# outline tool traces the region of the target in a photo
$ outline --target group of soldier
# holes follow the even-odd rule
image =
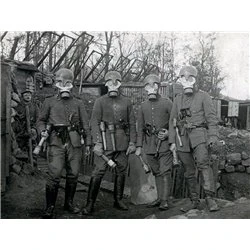
[[[131,100],[121,93],[122,78],[119,72],[109,71],[105,76],[105,85],[108,89],[108,93],[96,99],[90,120],[81,99],[75,97],[72,93],[74,75],[71,70],[63,68],[57,71],[55,75],[55,85],[58,90],[57,94],[44,100],[37,122],[37,128],[42,138],[46,139],[48,144],[47,155],[49,170],[46,185],[46,208],[42,218],[53,218],[62,170],[66,168],[66,178],[64,210],[74,214],[79,212],[83,215],[92,215],[102,179],[107,169],[111,168],[114,175],[114,207],[121,210],[129,210],[123,199],[123,195],[127,171],[129,154],[141,155],[145,154],[146,158],[155,179],[158,198],[147,207],[157,207],[161,210],[167,210],[169,206],[171,179],[171,173],[173,165],[173,154],[177,152],[178,157],[185,170],[185,177],[191,201],[191,205],[184,207],[183,211],[199,208],[200,202],[197,190],[197,170],[200,174],[207,204],[209,211],[215,211],[219,209],[215,199],[215,189],[213,172],[209,162],[208,149],[218,140],[217,127],[218,122],[211,98],[207,93],[198,89],[196,84],[197,74],[196,68],[192,66],[184,66],[180,71],[178,82],[182,84],[184,91],[176,96],[173,103],[170,99],[161,97],[159,93],[160,83],[159,76],[152,74],[146,76],[143,82],[148,98],[140,106],[136,120]],[[73,201],[76,190],[79,172],[84,155],[82,154],[83,140],[84,138],[85,156],[90,153],[90,147],[93,146],[94,158],[94,167],[91,176],[86,204],[80,209],[74,206]]]

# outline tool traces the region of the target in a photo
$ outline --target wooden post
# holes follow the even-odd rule
[[[249,130],[250,130],[250,105],[248,105],[247,108],[247,114],[246,125],[246,129]]]
[[[27,105],[25,105],[26,114],[27,130],[28,133],[31,137],[31,132],[30,117],[30,113],[29,106]],[[33,153],[32,146],[32,140],[30,136],[29,138],[29,158],[32,169],[34,169]]]

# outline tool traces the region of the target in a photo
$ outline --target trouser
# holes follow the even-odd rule
[[[169,151],[161,153],[158,154],[160,155],[156,158],[155,159],[154,154],[148,154],[146,155],[147,159],[147,161],[151,169],[153,174],[155,177],[159,176],[163,176],[167,174],[167,173],[171,171],[173,164],[173,160],[172,153],[169,149]]]
[[[148,154],[146,155],[147,159],[147,161],[150,167],[155,178],[157,192],[158,200],[160,200],[164,201],[168,200],[170,194],[171,180],[171,171],[173,164],[173,159],[171,150],[163,153],[159,153],[159,155],[156,159],[153,154]]]
[[[128,162],[128,158],[125,151],[115,151],[117,152],[110,151],[106,151],[105,154],[108,158],[113,159],[116,163],[117,165],[114,170],[115,177],[114,188],[114,196],[115,200],[120,199],[122,199],[124,189],[125,181],[127,170]],[[101,180],[105,173],[108,167],[105,161],[100,157],[96,155],[94,155],[94,163],[95,167],[92,173],[92,178],[96,179]]]
[[[47,185],[50,186],[54,186],[55,184],[59,185],[60,180],[62,171],[65,166],[66,170],[66,179],[71,183],[77,182],[77,180],[82,159],[82,148],[80,147],[75,148],[71,145],[70,141],[69,143],[64,145],[58,146],[53,145],[48,147],[48,160],[49,168],[47,180]]]
[[[184,175],[187,180],[189,179],[192,180],[195,178],[196,170],[196,166],[202,177],[202,185],[206,195],[207,193],[214,194],[215,192],[215,183],[214,178],[213,171],[209,163],[208,149],[205,143],[202,143],[197,146],[190,152],[182,152],[178,151],[178,155],[184,167],[185,171]]]
[[[128,158],[125,151],[115,151],[117,152],[110,151],[106,151],[105,154],[108,158],[113,159],[116,163],[117,165],[114,170],[115,175],[126,175],[127,171],[128,162]],[[95,154],[94,157],[94,169],[92,173],[92,177],[103,177],[108,167],[108,166],[104,160],[100,157]]]

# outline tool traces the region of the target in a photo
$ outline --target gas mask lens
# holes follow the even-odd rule
[[[146,83],[145,89],[148,93],[149,94],[156,94],[158,90],[158,84],[156,83],[148,83],[147,85]]]
[[[113,81],[115,80],[108,80],[105,84],[106,87],[108,88],[109,96],[117,96],[118,94],[118,90],[121,85],[121,81],[117,79],[118,80]]]
[[[190,75],[187,79],[185,76],[181,76],[181,77],[178,82],[182,85],[184,89],[189,88],[193,88],[193,84],[194,85],[196,81],[195,77],[191,76]]]

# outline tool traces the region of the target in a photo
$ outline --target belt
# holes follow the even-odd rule
[[[203,128],[206,128],[206,125],[204,124],[199,125],[189,124],[184,124],[184,126],[183,127],[187,129]]]

